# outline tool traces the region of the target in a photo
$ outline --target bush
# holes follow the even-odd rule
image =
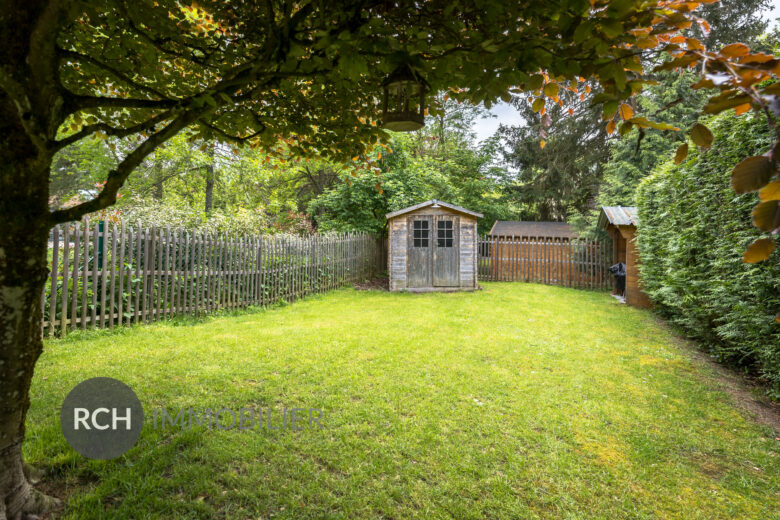
[[[207,216],[200,208],[140,200],[113,211],[118,219],[122,219],[129,225],[145,227],[157,226],[163,228],[167,226],[173,229],[179,228],[193,230],[215,234],[242,235],[259,235],[278,231],[271,226],[267,215],[261,209],[254,210],[242,208],[237,208],[227,211],[220,209],[216,209]]]
[[[639,212],[638,242],[642,264],[641,271],[645,289],[661,313],[692,337],[702,342],[704,347],[719,360],[754,371],[769,384],[770,392],[776,398],[780,397],[780,324],[774,319],[780,308],[780,250],[776,250],[767,261],[754,265],[742,263],[743,250],[762,233],[751,225],[751,211],[757,200],[756,194],[737,195],[730,186],[730,171],[742,158],[766,152],[773,138],[765,120],[759,117],[725,114],[712,119],[708,124],[716,137],[712,150],[692,154],[688,161],[678,166],[668,162],[641,183],[637,193]]]

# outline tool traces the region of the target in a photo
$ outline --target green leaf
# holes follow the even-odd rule
[[[732,186],[737,193],[746,193],[758,190],[768,183],[773,173],[773,165],[769,158],[764,156],[753,156],[745,159],[738,164],[733,170],[731,176],[731,182]]]
[[[574,39],[575,43],[580,43],[592,36],[594,27],[591,21],[586,20],[578,25],[574,33]]]
[[[703,148],[710,148],[714,139],[712,132],[705,126],[697,122],[693,127],[690,132],[690,136],[694,143]]]
[[[537,90],[541,88],[544,82],[544,78],[539,74],[535,74],[531,76],[526,84],[529,90]]]
[[[545,99],[541,97],[535,99],[532,105],[532,108],[535,113],[538,113],[545,105]]]
[[[618,131],[620,136],[623,136],[630,132],[634,125],[632,122],[628,121],[624,121],[620,126]]]
[[[605,93],[599,93],[592,98],[592,102],[591,106],[594,106],[605,102],[610,100],[614,100],[615,96]]]
[[[544,94],[551,98],[558,96],[559,90],[559,85],[555,83],[549,83],[543,86],[543,90]]]
[[[605,20],[601,22],[601,29],[604,34],[611,39],[620,36],[624,31],[623,24],[616,20]]]
[[[623,91],[625,88],[627,79],[625,71],[621,65],[615,63],[614,68],[614,72],[613,77],[618,91]]]
[[[612,100],[605,103],[603,109],[603,114],[606,119],[610,119],[617,113],[618,107],[618,103],[616,100]]]
[[[629,120],[637,126],[643,127],[647,127],[663,131],[670,130],[678,130],[678,128],[671,124],[653,121],[641,116],[637,116],[630,119]]]

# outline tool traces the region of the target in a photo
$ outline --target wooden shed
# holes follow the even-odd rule
[[[542,221],[496,221],[487,235],[493,238],[506,238],[511,239],[520,238],[532,240],[537,239],[547,240],[548,239],[557,239],[568,242],[571,239],[577,238],[579,235],[569,223],[564,222]]]
[[[490,257],[490,279],[497,281],[518,281],[548,283],[574,287],[600,288],[610,283],[610,277],[604,266],[611,255],[602,242],[581,238],[579,234],[569,223],[548,221],[496,221],[487,235],[489,243],[482,246],[481,255]]]
[[[641,289],[641,281],[639,269],[640,261],[636,241],[637,207],[612,206],[603,206],[599,218],[598,225],[609,233],[613,241],[612,265],[622,261],[626,266],[625,302],[630,305],[642,308],[648,308],[652,305],[648,297]]]
[[[477,272],[477,220],[482,214],[448,203],[433,199],[387,214],[389,234],[388,257],[389,286],[391,291],[429,292],[436,291],[474,290],[478,287]]]

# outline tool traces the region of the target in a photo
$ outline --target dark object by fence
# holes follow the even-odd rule
[[[50,276],[41,299],[44,332],[49,335],[64,334],[77,328],[107,328],[134,323],[146,323],[175,316],[190,315],[196,316],[222,309],[244,308],[251,305],[266,306],[283,300],[292,301],[313,293],[324,292],[348,284],[371,279],[385,270],[384,240],[371,234],[353,233],[302,237],[292,236],[256,236],[234,237],[197,232],[156,228],[138,229],[123,225],[91,223],[86,221],[55,226],[50,235]]]
[[[436,200],[431,200],[387,214],[389,233],[388,264],[390,290],[417,292],[471,290],[477,289],[477,221],[482,215],[467,209]]]
[[[626,267],[623,262],[619,262],[609,268],[610,273],[612,273],[615,278],[615,294],[622,296],[624,296],[625,292],[626,272]]]
[[[610,264],[608,260],[609,246],[602,241],[589,239],[572,239],[561,237],[521,237],[505,238],[486,235],[479,240],[479,279],[487,281],[523,281],[590,289],[611,289],[612,280],[608,270]]]
[[[602,211],[599,218],[598,225],[609,233],[613,241],[613,252],[610,264],[622,262],[626,264],[626,278],[624,292],[626,304],[642,308],[651,308],[651,302],[641,288],[641,280],[639,270],[640,261],[635,240],[637,219],[637,207],[602,206]]]

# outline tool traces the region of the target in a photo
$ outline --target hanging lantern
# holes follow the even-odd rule
[[[417,130],[424,126],[425,106],[425,95],[429,88],[428,83],[407,65],[402,65],[387,77],[383,83],[384,94],[383,113],[383,128],[394,131],[405,132]]]

